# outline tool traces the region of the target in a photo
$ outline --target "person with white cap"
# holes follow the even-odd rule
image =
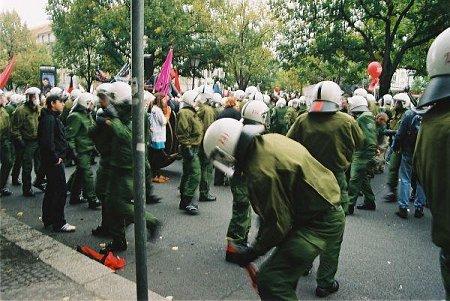
[[[413,159],[413,164],[417,177],[423,188],[429,203],[432,216],[432,242],[441,249],[440,262],[442,277],[446,293],[446,299],[450,300],[450,190],[449,186],[450,172],[450,47],[450,28],[446,28],[433,42],[428,51],[427,60],[427,70],[431,80],[424,93],[418,103],[417,108],[423,115],[420,132],[418,136]]]
[[[90,209],[95,209],[101,205],[95,194],[93,173],[91,167],[91,155],[94,149],[94,144],[90,134],[94,127],[94,122],[91,116],[89,108],[94,100],[94,95],[87,92],[83,92],[75,100],[72,108],[67,120],[67,140],[71,151],[72,157],[76,164],[76,168],[69,181],[70,185],[69,189],[71,193],[69,203],[73,205],[82,203],[86,200]],[[81,191],[83,195],[81,198]]]
[[[25,92],[27,99],[26,103],[15,110],[12,117],[12,135],[16,148],[19,153],[19,157],[22,157],[22,189],[24,197],[33,197],[34,193],[32,189],[31,174],[34,164],[34,168],[36,175],[36,181],[43,181],[40,175],[38,178],[39,163],[40,165],[39,158],[37,134],[38,125],[39,121],[40,109],[39,105],[40,101],[39,97],[41,90],[35,87],[30,87]]]

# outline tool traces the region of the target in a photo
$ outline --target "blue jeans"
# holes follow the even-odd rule
[[[399,179],[397,193],[398,204],[400,208],[408,208],[408,204],[410,195],[411,187],[412,163],[412,154],[403,151],[399,172]],[[423,208],[426,200],[425,195],[423,189],[418,182],[416,192],[414,204],[415,208]]]

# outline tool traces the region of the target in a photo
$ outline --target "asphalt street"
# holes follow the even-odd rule
[[[371,183],[377,198],[377,208],[375,212],[356,211],[354,216],[348,217],[337,277],[340,283],[340,290],[328,299],[444,299],[444,292],[440,276],[438,257],[438,248],[432,244],[430,232],[431,220],[430,212],[426,210],[424,219],[415,219],[411,213],[409,219],[403,221],[394,215],[397,205],[384,203],[381,197],[386,193],[385,174],[375,176]],[[162,203],[154,205],[147,205],[146,209],[158,217],[164,223],[160,239],[154,244],[147,244],[147,252],[149,289],[163,296],[172,296],[176,299],[259,299],[251,287],[243,269],[224,261],[226,238],[226,232],[231,212],[232,199],[229,187],[212,187],[212,192],[219,200],[211,203],[200,203],[200,215],[194,216],[186,215],[178,209],[179,198],[177,189],[181,174],[181,162],[176,162],[165,170],[164,175],[170,177],[170,183],[155,185],[155,191],[162,199]],[[1,198],[1,208],[32,227],[71,247],[87,244],[95,248],[107,240],[95,238],[91,234],[91,229],[98,225],[100,218],[100,210],[95,211],[87,209],[87,204],[66,206],[66,217],[68,222],[77,226],[77,232],[68,234],[59,234],[44,230],[40,218],[43,193],[37,193],[35,198],[22,198],[20,187],[12,187],[14,196]],[[133,226],[127,229],[128,250],[119,254],[127,259],[127,266],[119,274],[131,280],[135,281],[134,245]],[[299,299],[314,299],[316,262],[312,274],[299,280],[297,290]],[[67,167],[67,178],[74,169]],[[252,227],[251,235],[254,237],[256,229]],[[258,266],[265,259],[261,259],[257,261]]]

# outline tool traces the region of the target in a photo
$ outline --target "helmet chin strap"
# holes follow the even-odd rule
[[[261,135],[265,130],[264,125],[257,124],[259,125],[245,125],[242,130],[236,149],[236,156],[235,154],[236,162],[236,169],[241,170],[243,169],[251,145],[253,141],[254,137]]]

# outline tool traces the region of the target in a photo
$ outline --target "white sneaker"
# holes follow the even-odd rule
[[[76,229],[76,227],[67,223],[61,227],[58,232],[74,232]]]

